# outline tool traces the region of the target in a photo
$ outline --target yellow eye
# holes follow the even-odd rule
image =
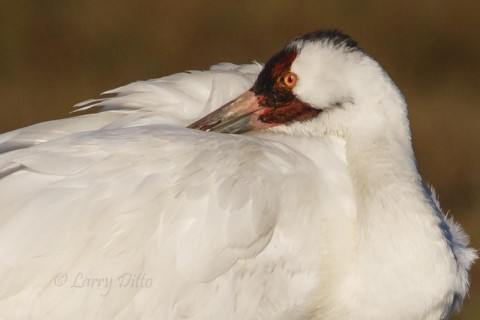
[[[289,72],[284,76],[283,81],[283,82],[287,87],[292,88],[296,85],[298,79],[296,74],[292,72]]]

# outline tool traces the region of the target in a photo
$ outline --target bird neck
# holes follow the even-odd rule
[[[438,279],[446,279],[448,274],[454,274],[454,263],[446,241],[439,226],[439,217],[427,196],[420,176],[417,170],[411,144],[404,131],[391,134],[375,135],[361,135],[352,141],[347,142],[346,155],[351,176],[357,211],[356,236],[356,259],[354,276],[357,287],[348,290],[356,293],[359,298],[358,305],[352,307],[353,314],[362,314],[365,305],[372,304],[372,311],[377,308],[388,309],[392,308],[393,315],[419,301],[435,295],[435,291],[427,291],[438,289],[440,293],[447,279],[440,284]],[[450,268],[435,268],[439,259],[451,259]],[[371,296],[388,296],[390,301],[370,301]],[[411,284],[422,283],[430,289],[421,292]],[[371,314],[365,314],[365,318],[370,318]]]
[[[386,210],[390,203],[393,209],[398,208],[398,204],[394,200],[407,195],[411,197],[412,193],[419,196],[418,198],[423,200],[424,197],[421,191],[422,181],[417,169],[412,148],[409,141],[403,142],[390,136],[385,134],[374,137],[369,137],[364,135],[353,141],[347,142],[346,154],[350,172],[356,196],[357,205],[368,207],[371,200],[376,203],[384,198],[390,201],[381,204]],[[369,215],[371,210],[366,210],[362,214]]]
[[[416,222],[422,219],[430,220],[430,218],[435,217],[435,212],[426,198],[422,180],[417,170],[411,145],[406,144],[402,146],[390,141],[384,136],[375,141],[369,141],[368,146],[353,148],[347,148],[347,159],[351,176],[357,209],[357,218],[360,240],[359,244],[368,246],[378,241],[378,250],[385,250],[382,238],[386,236],[393,239],[401,239],[408,228],[415,227]]]
[[[405,199],[409,199],[408,203],[414,203],[418,205],[425,202],[425,197],[422,180],[418,172],[411,141],[411,136],[405,100],[395,85],[387,75],[382,75],[379,67],[374,63],[372,68],[375,72],[364,72],[364,81],[371,84],[366,88],[360,84],[356,86],[359,90],[355,93],[358,110],[369,110],[370,114],[365,118],[360,117],[351,123],[351,128],[346,137],[346,155],[354,189],[358,210],[357,214],[361,228],[373,221],[384,218],[388,219],[397,215],[409,215],[413,211],[407,211],[402,203]],[[377,112],[376,118],[370,115]],[[372,102],[371,97],[377,97]],[[375,222],[372,227],[379,225]]]

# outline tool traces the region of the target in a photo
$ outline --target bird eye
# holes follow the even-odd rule
[[[293,88],[296,84],[297,80],[297,76],[295,73],[289,72],[284,76],[283,81],[286,86],[290,88]]]

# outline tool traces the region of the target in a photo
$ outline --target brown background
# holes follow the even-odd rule
[[[77,102],[96,96],[100,92],[137,80],[153,78],[188,69],[204,69],[218,62],[248,63],[254,59],[264,61],[293,37],[320,28],[339,28],[357,39],[364,49],[382,64],[403,91],[409,104],[414,143],[421,173],[425,179],[436,187],[445,210],[451,212],[470,234],[475,247],[480,248],[480,87],[480,1],[415,1],[351,0],[323,1],[283,1],[279,0],[257,1],[162,1],[144,0],[86,1],[6,0],[0,3],[0,132],[46,120],[69,116],[70,107]],[[480,319],[480,263],[473,269],[471,294],[459,319]]]

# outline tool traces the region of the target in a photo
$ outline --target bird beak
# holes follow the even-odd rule
[[[253,130],[268,128],[279,124],[281,123],[265,123],[260,121],[260,117],[269,112],[272,108],[259,105],[259,100],[260,96],[256,96],[254,92],[248,91],[201,119],[191,124],[187,128],[226,133],[235,133],[239,134]]]

